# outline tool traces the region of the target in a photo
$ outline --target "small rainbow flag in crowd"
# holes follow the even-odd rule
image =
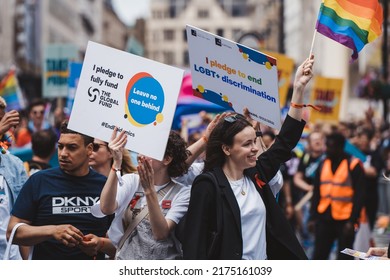
[[[17,78],[15,72],[15,70],[11,69],[5,77],[1,80],[0,85],[0,96],[2,96],[5,100],[7,104],[7,111],[24,109],[25,107],[25,102],[18,84]]]
[[[381,35],[382,31],[383,15],[383,10],[381,4],[376,0],[323,0],[318,17],[316,28],[316,31],[353,50],[352,61],[358,59],[358,54],[366,44],[371,42]]]

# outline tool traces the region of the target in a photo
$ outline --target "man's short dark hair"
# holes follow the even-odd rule
[[[46,102],[47,103],[44,99],[38,98],[39,99],[35,99],[29,104],[28,109],[28,113],[30,113],[32,109],[36,106],[46,106]]]
[[[273,140],[275,140],[276,136],[274,132],[270,130],[265,130],[267,131],[262,132],[262,136],[268,136]]]
[[[68,128],[68,120],[64,120],[61,124],[60,130],[61,134],[76,134],[81,135],[84,140],[84,145],[86,146],[91,143],[93,143],[94,139],[94,138],[78,132],[72,130]]]
[[[326,139],[327,143],[330,141],[337,147],[343,148],[345,144],[346,140],[346,139],[343,134],[342,134],[338,132],[334,132],[326,136]]]
[[[43,130],[37,131],[32,134],[32,148],[33,154],[37,156],[42,158],[46,158],[50,156],[54,152],[57,140],[57,136],[53,130],[49,129],[47,129]]]

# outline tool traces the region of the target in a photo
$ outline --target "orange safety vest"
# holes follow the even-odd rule
[[[320,201],[317,209],[318,213],[324,213],[327,208],[331,205],[331,214],[334,220],[345,220],[350,218],[353,206],[353,197],[354,191],[352,187],[352,182],[350,172],[360,161],[358,158],[353,158],[349,168],[347,159],[342,160],[335,173],[333,174],[331,167],[331,162],[328,158],[324,161],[320,176]]]

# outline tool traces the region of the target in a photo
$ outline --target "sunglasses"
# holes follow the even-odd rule
[[[108,147],[106,146],[108,145],[104,144],[93,143],[93,151],[96,152],[100,149],[101,146]]]
[[[35,115],[41,114],[40,115],[44,114],[44,110],[40,110],[42,111],[33,111],[31,112]]]
[[[225,121],[231,124],[235,122],[239,119],[245,119],[245,117],[239,114],[234,114],[236,115],[230,115],[224,118],[224,122]],[[263,135],[261,131],[256,131],[256,137],[262,137]]]
[[[230,115],[225,117],[224,120],[225,121],[229,123],[233,123],[237,121],[239,119],[244,119],[246,118],[241,115],[237,114],[233,115]]]

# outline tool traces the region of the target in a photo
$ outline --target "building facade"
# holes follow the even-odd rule
[[[6,74],[12,65],[16,68],[20,85],[28,100],[42,95],[42,75],[44,52],[47,46],[53,44],[59,45],[63,44],[75,46],[78,51],[79,62],[83,60],[87,45],[89,40],[104,44],[125,51],[128,35],[128,27],[121,22],[113,10],[110,0],[99,1],[83,0],[0,0],[0,77]]]
[[[250,33],[259,39],[257,47],[278,51],[278,34],[275,30],[279,23],[277,15],[279,11],[279,1],[257,0],[212,0],[208,1],[200,0],[151,0],[150,6],[151,12],[151,16],[146,22],[145,44],[146,52],[146,56],[154,60],[181,67],[185,67],[189,65],[185,27],[187,24],[192,25],[223,37],[236,41],[240,41],[240,39],[246,39],[245,35]]]
[[[4,74],[9,70],[11,66],[15,64],[14,57],[14,33],[15,27],[13,23],[13,19],[15,16],[15,0],[0,0],[0,7],[1,5],[0,14],[0,71],[0,75]]]
[[[0,75],[7,71],[11,65],[16,65],[19,71],[30,73],[34,75],[40,75],[44,47],[50,44],[74,44],[80,52],[80,59],[82,59],[89,39],[118,49],[125,50],[128,36],[128,28],[119,19],[113,9],[110,0],[101,1],[79,0],[1,0],[0,19],[0,59]]]

